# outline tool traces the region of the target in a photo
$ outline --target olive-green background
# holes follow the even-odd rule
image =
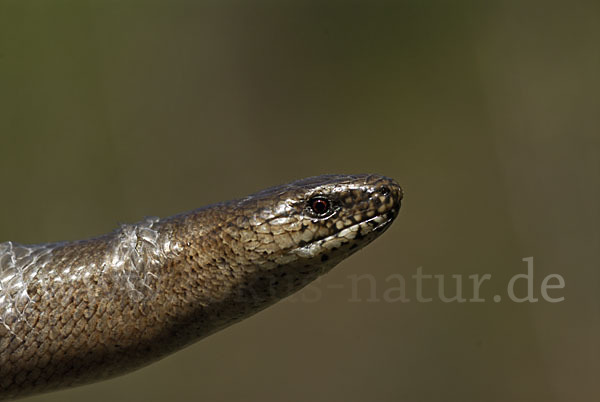
[[[147,216],[166,216],[305,176],[329,173],[380,173],[395,178],[406,190],[405,202],[397,221],[383,237],[333,270],[315,286],[322,297],[287,300],[155,364],[117,379],[29,399],[43,401],[598,401],[600,362],[600,207],[600,9],[598,2],[458,1],[124,1],[0,0],[0,241],[31,243],[91,237]],[[370,288],[361,283],[361,302],[353,302],[348,275],[370,273],[375,277],[378,297],[391,286],[386,280],[391,274],[413,275],[419,266],[428,274],[491,274],[493,279],[481,287],[485,303],[417,303],[366,302]],[[513,303],[506,298],[506,282],[526,269],[522,258],[534,256],[536,297],[542,278],[551,273],[563,275],[566,286],[549,294],[566,297],[562,303]],[[491,301],[494,294],[504,295],[500,304]],[[414,296],[414,286],[407,284],[408,297]]]

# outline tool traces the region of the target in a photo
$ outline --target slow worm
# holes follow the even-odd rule
[[[304,179],[268,189],[237,200],[216,204],[164,219],[150,218],[136,224],[124,225],[113,233],[87,240],[36,245],[22,245],[11,242],[0,243],[0,399],[9,399],[105,379],[139,368],[257,312],[300,289],[370,242],[387,229],[399,212],[402,190],[392,179],[376,175],[326,175]]]

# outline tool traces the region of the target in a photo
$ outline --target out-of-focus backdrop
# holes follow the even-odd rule
[[[381,173],[395,178],[407,191],[399,219],[383,237],[344,263],[301,294],[144,369],[113,380],[28,399],[41,401],[598,401],[600,362],[600,116],[600,7],[598,2],[364,1],[42,1],[0,0],[0,240],[33,243],[91,237],[147,216],[166,216],[305,176],[329,173]],[[448,297],[457,291],[451,275],[462,275],[464,297],[473,298],[471,275],[492,275],[480,288],[485,302],[441,302],[433,278],[422,291],[432,302],[418,302],[412,277],[420,266],[424,274],[445,274]],[[534,257],[533,291],[538,303],[510,301],[506,285],[514,275],[527,273],[526,257]],[[544,277],[560,274],[566,287],[547,291],[551,298],[565,297],[561,303],[546,302],[539,292]],[[405,278],[407,302],[383,300],[399,287],[398,274]],[[526,294],[525,280],[518,280],[516,295]],[[366,273],[373,276],[354,285],[352,278]]]

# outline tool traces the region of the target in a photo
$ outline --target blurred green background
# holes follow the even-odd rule
[[[33,243],[91,237],[147,216],[166,216],[298,178],[325,173],[380,173],[395,178],[407,192],[398,222],[379,240],[344,263],[315,285],[323,295],[316,303],[290,299],[144,369],[113,380],[28,399],[34,401],[593,401],[599,399],[600,346],[600,207],[600,3],[591,2],[371,1],[44,1],[0,0],[0,240]],[[562,303],[475,303],[421,303],[349,302],[348,275],[372,273],[380,296],[393,273],[411,277],[419,266],[428,274],[492,274],[481,295],[503,294],[510,277],[526,271],[522,258],[534,256],[536,290],[545,274],[562,274],[567,287],[550,294],[566,297]]]

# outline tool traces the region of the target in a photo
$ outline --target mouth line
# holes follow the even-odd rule
[[[334,233],[325,237],[316,239],[303,245],[289,251],[301,257],[313,257],[319,254],[322,247],[331,248],[337,248],[341,243],[338,245],[333,244],[332,247],[327,247],[327,244],[336,243],[336,239],[342,239],[346,242],[359,241],[370,234],[376,232],[384,231],[395,218],[395,215],[390,217],[385,218],[390,212],[394,213],[395,207],[382,213],[377,213],[373,216],[369,218],[353,224]],[[361,228],[369,226],[368,230],[364,233],[361,233]],[[374,226],[370,226],[373,222],[377,224]]]
[[[375,210],[368,210],[363,213],[364,214],[372,211],[376,214],[364,220],[360,221],[340,230],[339,230],[332,234],[323,238],[316,239],[312,242],[324,241],[333,239],[341,236],[341,233],[347,233],[353,231],[357,231],[358,236],[353,239],[359,239],[364,236],[369,234],[367,233],[361,235],[360,230],[361,226],[365,226],[371,224],[375,222],[377,226],[372,226],[369,231],[370,232],[378,231],[378,230],[392,222],[395,218],[395,216],[390,217],[381,221],[381,218],[385,218],[389,213],[393,213],[396,209],[392,208],[384,212],[380,213]]]
[[[384,212],[377,214],[372,217],[368,219],[351,226],[348,228],[351,228],[357,225],[359,226],[364,224],[368,224],[381,218],[388,218],[376,223],[378,224],[371,228],[371,232],[379,231],[384,228],[388,226],[395,218],[397,214],[396,208],[392,208]],[[343,229],[336,234],[338,234],[344,230]],[[393,215],[388,217],[389,214]]]
[[[377,231],[384,227],[388,226],[395,218],[396,217],[390,217],[388,218],[382,222],[381,222],[376,226],[373,229],[372,227],[372,231]],[[389,211],[380,215],[375,216],[377,217],[381,217],[387,215],[388,213],[394,211],[392,210]]]

